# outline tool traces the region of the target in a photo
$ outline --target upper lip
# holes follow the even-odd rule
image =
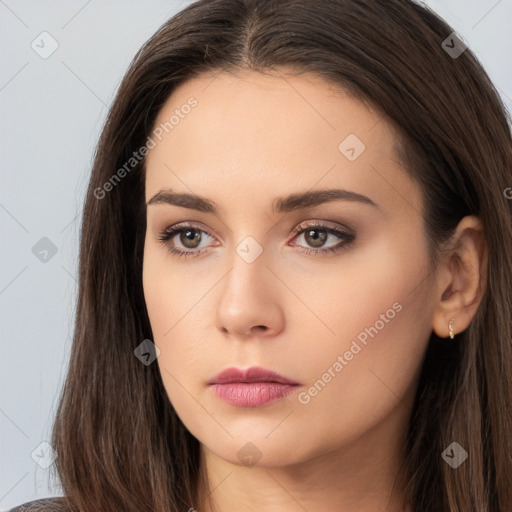
[[[280,374],[262,367],[251,367],[245,370],[232,367],[224,370],[210,380],[208,384],[244,383],[263,382],[269,382],[293,385],[297,385],[300,383],[287,378]]]

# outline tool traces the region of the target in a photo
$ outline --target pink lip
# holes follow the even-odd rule
[[[223,371],[215,377],[208,383],[218,397],[233,405],[244,407],[257,407],[271,402],[284,397],[293,392],[299,384],[275,372],[259,367],[252,367],[245,370],[234,368],[229,368]]]

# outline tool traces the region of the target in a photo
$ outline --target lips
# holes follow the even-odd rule
[[[209,384],[247,383],[275,383],[293,385],[299,385],[299,383],[270,370],[259,367],[252,367],[245,370],[243,370],[236,368],[227,368],[209,381]]]
[[[285,397],[291,393],[293,393],[300,384],[277,373],[260,367],[254,367],[244,370],[233,368],[229,368],[221,372],[208,383],[215,394],[215,395],[229,404],[241,407],[259,407]]]

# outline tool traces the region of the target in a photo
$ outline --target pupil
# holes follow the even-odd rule
[[[319,247],[325,242],[327,235],[327,234],[317,229],[313,229],[315,230],[310,230],[307,232],[307,236],[311,237],[313,240],[313,244],[315,247]],[[317,236],[313,235],[315,232]]]
[[[188,230],[184,232],[183,231],[182,236],[184,233],[185,237],[185,241],[184,244],[185,246],[190,248],[194,248],[194,239],[198,239],[200,238],[199,233],[193,230]]]

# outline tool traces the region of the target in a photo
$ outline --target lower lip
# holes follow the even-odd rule
[[[287,396],[295,390],[295,385],[270,382],[263,382],[245,383],[234,382],[223,384],[214,384],[211,386],[216,395],[230,404],[242,407],[256,407],[261,406]]]

